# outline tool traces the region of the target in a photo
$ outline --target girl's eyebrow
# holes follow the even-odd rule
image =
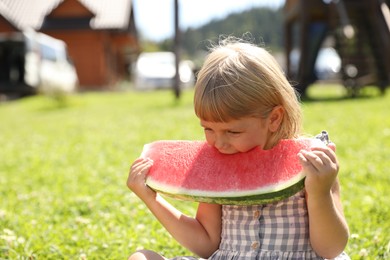
[[[200,126],[203,128],[210,128],[210,127],[205,125],[201,123],[200,122]]]
[[[207,126],[207,122],[206,122],[202,120],[199,121],[200,126],[205,127],[206,124]]]

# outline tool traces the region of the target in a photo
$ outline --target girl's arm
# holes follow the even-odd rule
[[[339,255],[344,249],[348,241],[349,232],[348,230],[348,226],[344,217],[343,210],[341,204],[339,191],[337,190],[340,188],[337,180],[334,186],[328,195],[321,196],[317,197],[307,194],[307,203],[309,215],[310,239],[313,248],[320,256],[327,258],[333,258]]]
[[[334,152],[334,144],[330,144],[329,147],[320,147],[314,148],[310,151],[302,151],[299,155],[306,174],[306,178],[305,183],[309,221],[310,237],[310,241],[313,248],[318,254],[325,258],[333,258],[339,255],[345,248],[348,241],[349,232],[347,223],[344,216],[340,196],[340,189],[337,177],[339,167],[336,156]]]
[[[177,241],[185,247],[199,256],[205,258],[209,257],[213,252],[217,250],[219,245],[221,232],[221,205],[200,203],[198,207],[197,213],[195,218],[190,217],[185,215],[171,205],[158,194],[145,185],[145,177],[152,164],[151,160],[143,159],[139,159],[134,162],[131,168],[127,182],[128,187],[142,200],[158,220]]]

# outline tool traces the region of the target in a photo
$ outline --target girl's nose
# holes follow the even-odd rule
[[[226,140],[222,137],[217,137],[216,139],[215,137],[214,144],[215,148],[218,148],[216,149],[221,150],[226,147]]]

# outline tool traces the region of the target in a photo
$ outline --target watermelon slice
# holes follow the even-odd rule
[[[154,161],[146,180],[146,184],[156,191],[174,198],[202,202],[239,205],[262,204],[274,202],[289,197],[304,188],[304,175],[297,154],[302,149],[308,149],[313,145],[325,145],[318,139],[301,138],[292,140],[282,140],[273,148],[269,150],[263,150],[259,148],[255,148],[248,152],[229,155],[223,154],[203,141],[164,140],[151,143],[145,145],[141,157],[150,158]]]

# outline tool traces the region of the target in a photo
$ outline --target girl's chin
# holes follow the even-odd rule
[[[239,151],[233,150],[235,151],[231,150],[218,150],[220,153],[229,155],[233,154],[240,153]]]

